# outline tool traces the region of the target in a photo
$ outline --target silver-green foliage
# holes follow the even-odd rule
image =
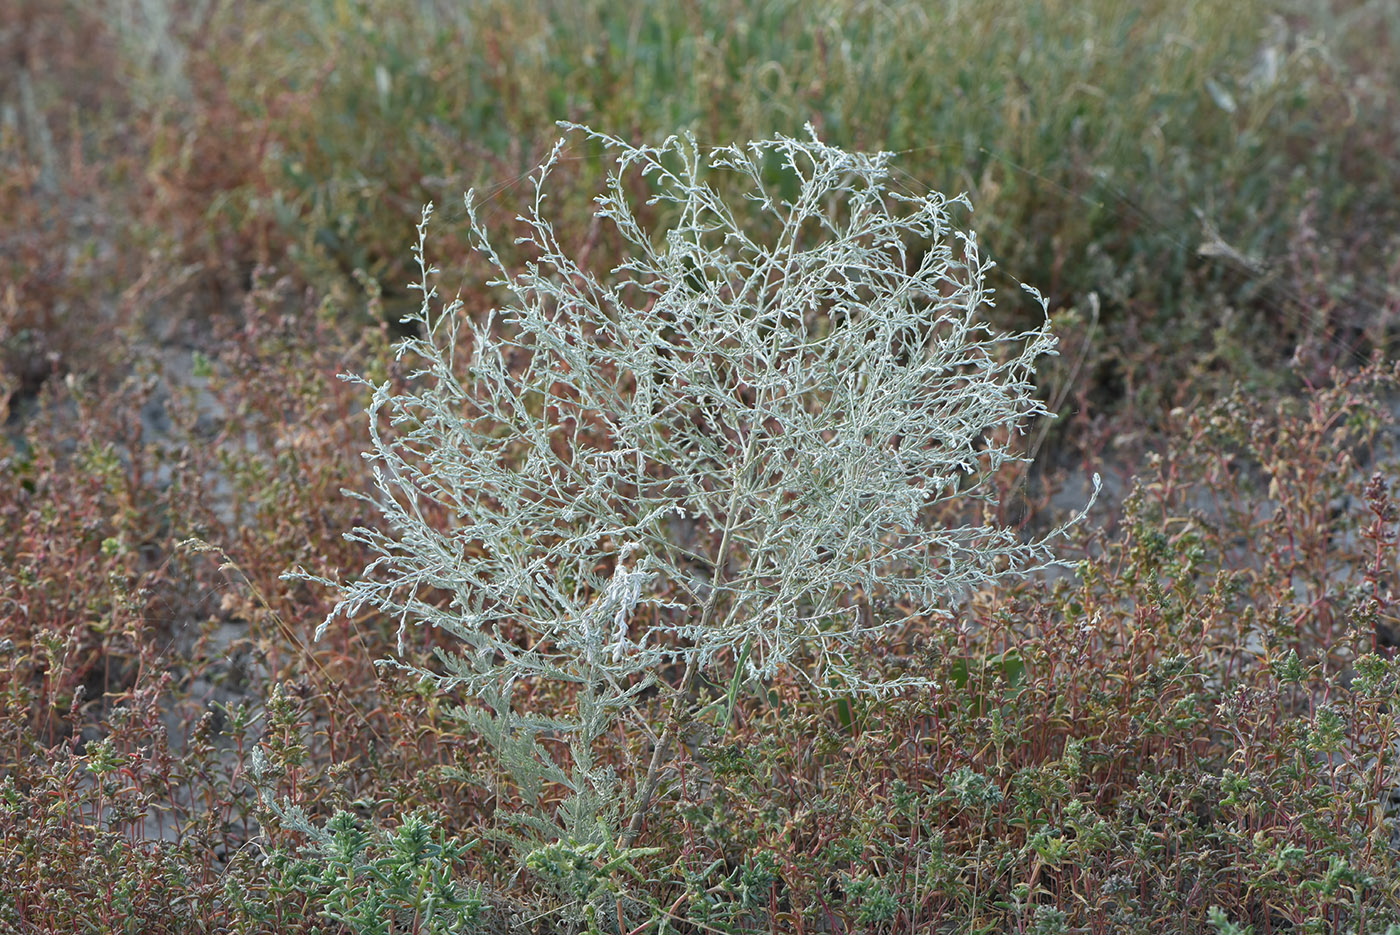
[[[536,174],[520,241],[535,259],[513,273],[493,249],[470,192],[466,201],[479,251],[495,266],[504,306],[468,320],[460,302],[440,303],[424,242],[431,206],[424,211],[416,248],[424,300],[399,351],[421,362],[408,393],[376,385],[369,409],[377,508],[385,523],[348,534],[378,556],[344,592],[336,614],[375,608],[408,625],[441,627],[462,642],[462,652],[441,654],[439,671],[414,670],[447,689],[459,687],[483,702],[462,713],[488,738],[529,797],[551,779],[575,794],[559,818],[575,840],[597,840],[617,826],[617,776],[595,764],[595,742],[671,666],[684,666],[685,679],[742,658],[747,677],[765,677],[792,663],[819,688],[886,691],[920,680],[872,681],[857,650],[900,619],[860,612],[859,597],[892,597],[921,614],[935,613],[956,594],[1050,559],[1048,539],[1026,542],[1009,528],[932,522],[946,501],[988,496],[987,476],[1014,455],[1013,435],[1043,408],[1033,395],[1033,363],[1056,347],[1048,325],[1022,334],[1000,334],[982,317],[992,302],[975,236],[953,229],[949,211],[960,199],[892,190],[888,153],[861,154],[787,137],[703,151],[687,136],[643,147],[572,125],[614,156],[595,214],[626,244],[630,258],[600,276],[577,261],[545,216],[546,184],[563,151],[563,139]],[[572,683],[577,701],[571,711],[520,711],[512,695],[525,679]],[[569,737],[573,769],[560,770],[536,740],[544,730]],[[631,808],[646,810],[658,757]],[[628,198],[642,184],[652,193],[644,209]]]

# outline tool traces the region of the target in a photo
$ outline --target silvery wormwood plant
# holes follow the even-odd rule
[[[819,690],[889,691],[920,683],[918,676],[875,682],[864,676],[858,650],[901,619],[861,615],[860,601],[884,597],[929,615],[965,590],[1052,560],[1048,538],[1029,542],[1008,528],[933,522],[941,503],[989,495],[988,475],[1016,455],[1011,441],[1030,417],[1047,414],[1033,394],[1033,363],[1056,347],[1048,325],[1023,334],[999,334],[982,317],[991,300],[976,239],[949,226],[953,199],[891,191],[889,153],[860,154],[788,137],[702,151],[689,136],[641,147],[579,126],[563,125],[601,144],[614,157],[595,215],[615,228],[631,257],[601,277],[573,260],[544,214],[546,183],[564,148],[562,139],[536,174],[519,241],[535,259],[513,274],[492,247],[469,192],[465,200],[478,249],[497,271],[505,306],[467,321],[460,301],[441,304],[424,248],[431,205],[417,229],[422,307],[406,319],[418,332],[397,348],[421,363],[404,394],[378,384],[368,409],[376,494],[368,497],[385,522],[347,534],[378,556],[351,585],[295,573],[343,589],[332,618],[374,609],[399,620],[400,656],[408,625],[440,627],[461,642],[460,652],[439,653],[436,671],[389,661],[474,700],[456,712],[489,742],[535,812],[514,817],[534,841],[630,847],[641,828],[700,676],[764,678],[791,664]],[[623,717],[652,740],[651,758],[628,790],[598,755],[599,738]],[[518,688],[563,682],[561,710],[520,710]],[[651,230],[626,197],[638,174],[652,193],[645,214],[666,217],[665,230]],[[538,814],[545,781],[569,790],[556,815]],[[641,713],[658,690],[671,706],[663,724],[649,724]],[[566,769],[539,743],[544,737],[568,741]]]

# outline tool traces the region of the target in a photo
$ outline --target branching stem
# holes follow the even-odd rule
[[[690,652],[682,680],[672,701],[665,727],[656,745],[633,813],[622,839],[622,849],[630,848],[639,835],[660,778],[661,769],[667,758],[674,735],[678,732],[698,669],[699,653]],[[699,633],[705,633],[712,622],[718,605],[720,586],[734,526],[741,481],[748,470],[756,448],[757,434],[751,426],[743,460],[735,471],[725,521],[725,527],[713,566],[715,570],[710,594],[702,610]]]

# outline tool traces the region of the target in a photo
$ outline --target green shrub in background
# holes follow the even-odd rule
[[[349,535],[378,556],[346,590],[332,618],[372,608],[400,621],[400,653],[410,625],[440,628],[462,641],[461,653],[439,652],[440,672],[401,664],[439,689],[475,698],[456,713],[492,747],[520,795],[525,847],[619,848],[624,863],[652,802],[681,722],[694,718],[697,676],[724,671],[736,686],[796,664],[815,687],[880,693],[927,682],[920,674],[870,680],[860,649],[913,614],[937,616],[950,597],[1050,558],[1049,539],[1024,542],[1014,530],[951,520],[959,504],[991,497],[987,477],[1016,455],[1016,434],[1042,407],[1032,396],[1033,365],[1055,346],[1047,324],[1026,334],[1000,334],[985,323],[987,269],[974,237],[952,229],[944,196],[890,193],[889,154],[864,155],[788,137],[703,151],[688,137],[649,147],[584,130],[616,158],[596,211],[635,252],[602,277],[577,263],[543,214],[547,181],[564,141],[538,172],[521,239],[535,258],[518,274],[503,266],[467,197],[479,248],[496,267],[506,306],[465,327],[461,301],[437,309],[435,274],[426,257],[427,209],[418,233],[423,304],[410,320],[420,334],[399,346],[420,365],[412,392],[377,385],[369,410],[380,529],[359,528]],[[654,739],[650,762],[623,778],[597,752],[620,718]],[[640,179],[679,222],[660,230],[645,227],[630,203]],[[670,703],[664,724],[638,719],[657,689]],[[910,610],[872,614],[871,601],[902,598]],[[568,791],[552,814],[542,793],[547,785]],[[737,203],[720,196],[716,176],[744,193]],[[566,760],[545,742],[567,739]],[[768,182],[776,161],[784,184]]]

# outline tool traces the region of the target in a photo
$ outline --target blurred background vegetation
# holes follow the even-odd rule
[[[1394,312],[1400,189],[1394,182],[1400,65],[1390,40],[1400,21],[1394,4],[1311,0],[1272,2],[837,2],[822,4],[712,0],[679,3],[315,0],[294,4],[161,0],[17,0],[6,15],[4,146],[8,293],[3,343],[12,359],[35,346],[69,356],[67,327],[51,320],[57,294],[93,296],[95,287],[150,309],[153,294],[208,315],[225,310],[249,288],[253,269],[267,266],[311,289],[345,322],[363,323],[368,283],[392,313],[407,298],[409,233],[424,201],[439,204],[438,255],[451,264],[462,260],[461,194],[470,187],[499,194],[500,224],[511,220],[523,179],[559,135],[555,120],[582,122],[641,141],[688,129],[712,144],[800,132],[809,121],[825,141],[850,149],[895,150],[909,187],[969,193],[976,212],[968,221],[1004,270],[1046,293],[1071,345],[1082,341],[1087,378],[1074,383],[1100,407],[1131,406],[1141,419],[1242,378],[1270,382],[1300,345],[1323,366],[1386,346]],[[580,149],[556,211],[566,238],[584,239],[598,168]],[[1008,317],[1027,310],[1016,288],[1002,289]]]

